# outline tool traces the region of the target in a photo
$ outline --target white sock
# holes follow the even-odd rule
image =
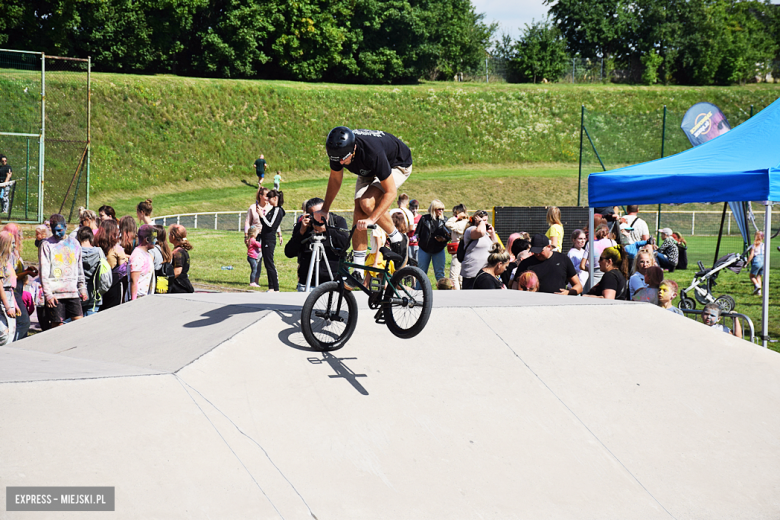
[[[397,230],[399,229],[394,229],[389,235],[389,239],[391,243],[397,243],[402,241],[403,235]]]
[[[353,251],[353,263],[360,265],[365,265],[365,261],[367,256],[367,250],[357,251]],[[365,271],[362,269],[355,269],[354,272],[359,273],[362,277]]]

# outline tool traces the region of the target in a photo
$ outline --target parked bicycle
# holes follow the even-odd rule
[[[432,305],[432,292],[430,280],[418,267],[406,266],[390,274],[389,263],[400,265],[404,259],[385,247],[379,249],[386,261],[386,268],[360,265],[351,262],[346,247],[342,251],[334,247],[329,238],[331,232],[349,233],[348,245],[356,228],[349,230],[325,225],[328,242],[331,248],[339,257],[338,273],[335,280],[321,284],[311,291],[304,304],[301,315],[301,326],[304,337],[311,347],[320,351],[332,351],[343,347],[355,331],[358,315],[357,301],[351,288],[355,288],[367,294],[369,308],[377,311],[374,317],[377,324],[386,324],[391,333],[400,338],[407,339],[418,335],[424,328],[430,316]],[[350,268],[362,269],[372,275],[367,288],[349,272]]]

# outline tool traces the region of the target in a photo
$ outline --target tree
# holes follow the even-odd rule
[[[566,52],[566,43],[557,27],[551,25],[548,20],[533,22],[530,26],[526,24],[521,36],[514,45],[514,56],[510,61],[510,68],[512,73],[517,76],[520,81],[531,81],[535,83],[544,78],[554,80],[560,77],[565,70],[568,60],[568,56]]]

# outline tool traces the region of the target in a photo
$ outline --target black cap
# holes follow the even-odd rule
[[[535,234],[531,240],[531,247],[530,249],[531,253],[536,254],[541,253],[544,248],[550,244],[549,239],[543,234]]]

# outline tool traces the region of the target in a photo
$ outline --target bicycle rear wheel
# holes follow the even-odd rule
[[[322,284],[315,288],[307,298],[302,309],[301,318],[301,326],[304,337],[310,346],[319,351],[332,351],[343,347],[353,334],[357,324],[357,303],[354,295],[348,290],[340,291],[339,282],[331,281]]]
[[[431,313],[433,296],[429,278],[418,267],[407,266],[394,273],[383,297],[384,315],[387,327],[397,337],[405,339],[411,338],[419,334],[426,325]],[[398,291],[397,297],[394,288]]]

